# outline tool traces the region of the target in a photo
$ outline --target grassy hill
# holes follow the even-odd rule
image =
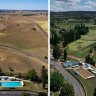
[[[92,48],[95,44],[96,46],[96,25],[86,24],[89,28],[89,33],[85,35],[81,36],[82,37],[78,40],[74,42],[69,44],[68,47],[69,45],[69,50],[70,54],[73,54],[79,57],[85,57],[88,53],[91,47]],[[96,52],[94,55],[94,56],[96,60]]]
[[[80,24],[82,23],[89,28],[89,33],[85,35],[82,35],[81,38],[69,44],[68,43],[69,50],[69,54],[70,54],[74,55],[78,57],[85,58],[85,57],[88,53],[90,49],[91,48],[96,45],[96,24],[95,26],[94,21],[96,18],[96,12],[94,11],[71,11],[67,12],[51,12],[51,21],[53,21],[55,25],[55,28],[54,28],[56,31],[58,33],[60,29],[64,28],[68,30],[71,29],[73,29],[74,28],[76,24]],[[96,53],[95,51],[94,56],[95,62],[96,60]]]
[[[21,49],[21,50],[35,54],[43,58],[46,56],[47,56],[48,49],[47,46],[48,46],[47,41],[47,37],[37,25],[35,22],[36,21],[43,21],[47,23],[47,16],[46,16],[42,14],[30,16],[21,16],[13,15],[15,16],[8,15],[8,17],[6,17],[7,15],[5,14],[3,19],[0,19],[0,44],[13,46],[13,47]],[[44,65],[47,67],[47,64],[37,58],[29,58],[25,56],[25,57],[19,54],[4,50],[0,49],[0,53],[1,58],[2,56],[6,59],[3,59],[3,61],[0,61],[0,69],[1,67],[4,72],[9,72],[9,69],[7,68],[11,67],[13,68],[15,73],[19,73],[17,72],[23,73],[27,73],[25,72],[31,68],[35,69],[40,75],[40,71],[43,64]],[[0,16],[2,16],[1,14]]]

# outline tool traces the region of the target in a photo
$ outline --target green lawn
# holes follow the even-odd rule
[[[81,81],[87,92],[87,96],[93,96],[93,93],[96,87],[96,75],[95,78],[90,78],[92,79],[87,80],[83,78],[79,75],[75,77],[77,78]],[[73,74],[73,70],[70,70],[72,74]]]
[[[20,88],[16,88],[19,90],[27,90],[39,92],[46,92],[47,90],[42,88],[42,84],[41,83],[31,82],[24,82],[24,86]]]
[[[59,96],[59,94],[60,93],[56,92],[55,91],[54,96]]]
[[[81,57],[84,58],[88,53],[89,50],[92,46],[96,45],[96,25],[89,25],[87,24],[88,27],[89,27],[89,33],[85,35],[82,36],[82,35],[80,39],[75,41],[75,42],[73,42],[68,45],[69,46],[69,54],[73,54],[73,55],[76,55],[77,57]],[[96,56],[93,56],[96,57]],[[96,54],[95,55],[96,55]],[[96,58],[95,59],[96,59]]]
[[[47,33],[48,31],[48,21],[39,21],[37,22]]]

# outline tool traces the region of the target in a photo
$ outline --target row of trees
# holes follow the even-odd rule
[[[70,43],[78,39],[80,39],[81,35],[84,35],[88,33],[89,32],[89,28],[83,24],[81,23],[82,24],[77,24],[74,29],[71,29],[67,30],[63,28],[64,29],[60,29],[58,35],[57,34],[55,29],[53,28],[55,27],[51,28],[51,37],[50,40],[51,38],[50,43],[53,45],[51,46],[56,46],[58,43],[63,41],[63,46],[65,46]]]
[[[85,58],[85,62],[90,64],[94,66],[95,66],[95,62],[93,58],[88,54]]]
[[[42,66],[41,71],[41,76],[38,76],[36,71],[34,69],[30,69],[26,74],[25,78],[27,79],[31,79],[29,80],[37,82],[42,82],[42,86],[44,89],[48,81],[48,72],[46,68],[44,67],[46,66]],[[14,74],[13,75],[14,69],[10,67],[9,69],[10,73],[9,75],[13,76]],[[7,74],[4,74],[1,68],[0,69],[0,75],[5,75]],[[18,74],[18,78],[21,78],[22,76],[19,72]],[[24,77],[24,76],[23,75],[23,77]]]
[[[57,45],[53,47],[53,57],[57,60],[62,56],[62,52],[59,46]],[[68,54],[66,47],[65,49],[64,47],[63,56],[64,61],[66,61]]]
[[[74,96],[74,91],[72,85],[69,84],[64,82],[64,78],[63,78],[62,74],[61,74],[58,72],[53,72],[52,74],[51,72],[50,86],[51,91],[56,92],[56,91],[60,91],[60,92],[59,96]]]
[[[26,77],[26,78],[31,80],[32,81],[38,82],[42,81],[42,86],[44,89],[48,81],[48,73],[46,68],[44,67],[46,66],[42,66],[41,72],[41,76],[40,77],[36,74],[38,73],[33,69],[31,69],[27,72]]]
[[[90,64],[94,66],[95,66],[95,62],[93,58],[94,53],[95,49],[94,47],[90,49],[88,54],[85,58],[85,62]]]

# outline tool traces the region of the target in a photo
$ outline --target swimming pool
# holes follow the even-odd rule
[[[23,86],[23,82],[21,81],[8,81],[10,82],[4,81],[6,82],[0,82],[0,87],[7,87],[11,88],[16,87],[22,87]]]
[[[72,62],[64,62],[63,66],[64,64],[64,67],[71,67],[77,65],[79,65],[79,62],[77,60],[76,62],[74,61]]]

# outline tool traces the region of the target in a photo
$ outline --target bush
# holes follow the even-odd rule
[[[33,26],[33,30],[36,30],[35,26],[34,28]]]
[[[37,95],[40,96],[47,96],[47,94],[43,92],[41,92]]]
[[[61,89],[60,91],[60,95],[58,96],[74,96],[74,91],[73,86],[67,83],[65,83]]]
[[[60,90],[60,89],[62,86],[64,82],[64,79],[61,73],[57,72],[53,72],[51,75],[50,86],[51,91],[55,92]]]
[[[28,93],[25,93],[25,92],[20,95],[22,96],[32,96]]]
[[[47,55],[46,57],[45,55],[45,59],[48,59]]]
[[[32,81],[38,81],[38,78],[37,73],[34,69],[30,69],[27,73],[26,77]]]

